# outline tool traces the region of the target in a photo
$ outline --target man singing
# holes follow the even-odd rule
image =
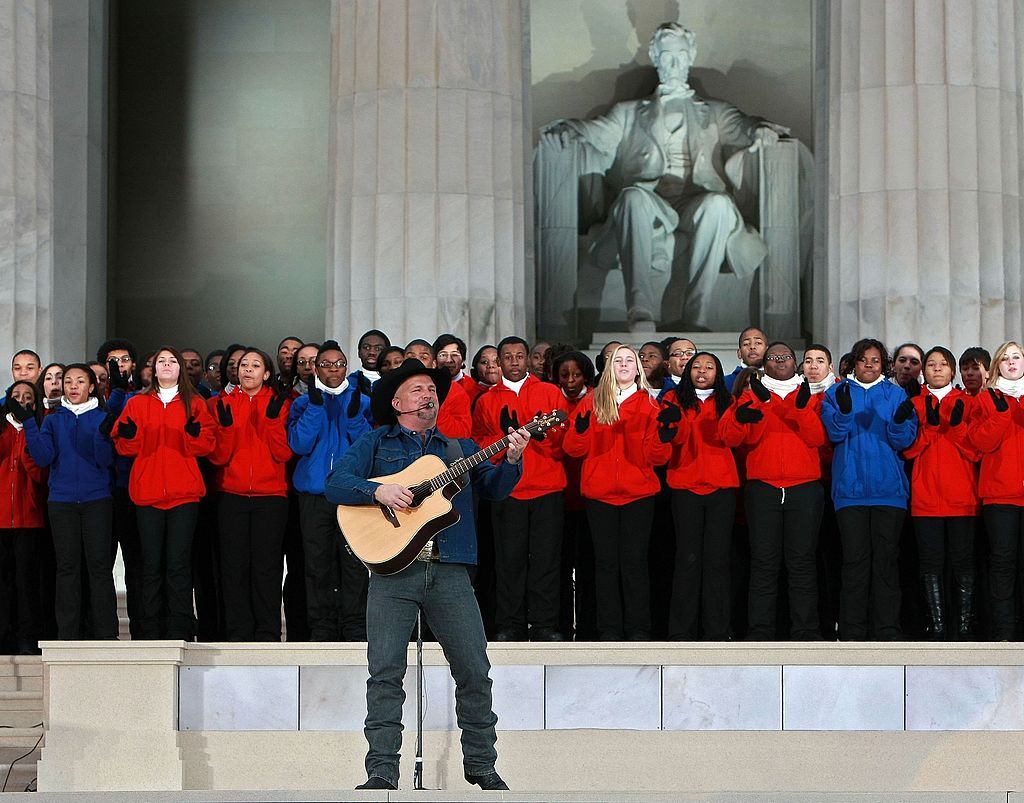
[[[456,683],[456,715],[461,730],[465,778],[485,790],[509,789],[495,770],[496,717],[493,713],[485,632],[466,566],[476,564],[477,547],[472,490],[466,489],[454,496],[453,504],[460,517],[456,523],[435,535],[408,568],[390,575],[371,574],[367,602],[367,712],[364,731],[369,746],[365,761],[368,779],[359,789],[397,789],[408,643],[420,609],[443,649]],[[373,389],[370,408],[380,427],[357,440],[328,477],[325,491],[328,501],[339,505],[381,504],[400,512],[411,508],[414,494],[405,486],[368,480],[397,473],[425,454],[435,455],[448,463],[479,451],[473,441],[449,439],[434,426],[438,410],[449,389],[451,377],[447,369],[430,369],[413,357],[383,376]],[[521,458],[530,438],[528,431],[509,429],[506,458],[498,464],[484,460],[469,473],[475,490],[483,497],[498,501],[508,496],[522,475]]]

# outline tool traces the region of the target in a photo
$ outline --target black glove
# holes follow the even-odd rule
[[[796,398],[796,408],[801,410],[805,409],[811,398],[811,390],[809,382],[806,378],[798,390]]]
[[[913,398],[919,396],[921,392],[921,385],[915,378],[903,386],[908,398]]]
[[[681,420],[682,416],[681,410],[675,404],[667,404],[658,414],[657,419],[661,425],[658,431],[658,437],[662,443],[668,443],[672,441],[678,431],[678,427],[673,425]]]
[[[852,412],[852,399],[849,381],[841,382],[834,395],[839,409],[842,414],[847,415]]]
[[[311,374],[307,381],[307,394],[309,399],[309,403],[314,405],[321,406],[324,404],[323,392],[318,388],[317,388],[315,383],[316,379],[315,374]],[[358,396],[358,392],[354,395]]]
[[[230,406],[225,404],[223,400],[219,398],[217,402],[217,410],[219,423],[221,427],[229,427],[233,425],[233,415]]]
[[[355,418],[358,414],[360,409],[362,392],[360,388],[358,384],[351,396],[349,404],[346,410],[346,416],[350,419]]]
[[[758,400],[763,403],[766,403],[770,401],[771,395],[770,391],[766,388],[757,376],[753,376],[750,380],[749,386],[751,391]]]
[[[105,437],[110,438],[114,424],[117,418],[117,415],[113,413],[108,413],[98,427],[99,432]]]
[[[763,420],[763,413],[759,410],[752,408],[752,402],[749,401],[738,407],[735,413],[737,421],[744,424],[753,424]]]
[[[270,420],[275,420],[277,419],[288,396],[287,392],[282,392],[282,393],[275,395],[268,404],[265,413],[266,418]]]
[[[940,425],[939,405],[934,403],[934,397],[930,394],[928,394],[925,401],[926,423],[930,426],[936,427]]]
[[[133,439],[137,433],[137,424],[129,417],[117,425],[117,431],[118,437],[128,440]]]
[[[201,424],[194,416],[190,415],[184,426],[184,431],[191,437],[196,438],[199,436],[201,429]]]
[[[1001,391],[999,392],[992,388],[989,388],[988,391],[992,399],[996,411],[1003,414],[1009,410],[1009,405]]]
[[[514,430],[521,429],[516,411],[510,411],[507,404],[502,409],[499,418],[499,422],[502,433],[507,433],[510,427]]]
[[[538,431],[531,434],[531,439],[538,442],[542,442],[546,437],[546,432],[542,431]],[[539,420],[543,415],[543,410],[538,410],[535,415],[534,420]]]
[[[902,424],[908,420],[914,413],[913,401],[908,397],[898,406],[894,414],[893,421],[897,424]]]
[[[965,409],[965,407],[963,399],[957,399],[952,410],[949,421],[950,427],[957,427],[962,423]]]
[[[107,364],[108,372],[107,382],[111,389],[117,389],[128,390],[129,385],[128,378],[121,373],[118,361],[114,359],[110,359]]]
[[[588,411],[584,414],[578,414],[576,417],[574,426],[577,433],[582,435],[590,427],[591,415],[592,411]]]
[[[29,409],[21,404],[11,396],[7,402],[7,409],[19,423],[24,424],[28,419],[33,417],[33,412]]]

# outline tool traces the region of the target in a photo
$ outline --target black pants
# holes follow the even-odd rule
[[[917,538],[919,561],[919,575],[936,575],[940,577],[944,574],[947,539],[951,566],[955,576],[973,576],[975,571],[974,556],[974,541],[975,517],[919,517],[912,517]]]
[[[81,638],[83,612],[83,567],[87,574],[89,609],[93,636],[98,639],[117,639],[118,623],[110,546],[112,519],[112,501],[108,498],[84,503],[52,502],[48,504],[57,565],[56,572],[55,607],[59,640],[75,640]]]
[[[40,528],[16,528],[12,529],[0,529],[0,639],[15,648],[34,646],[40,637],[39,563],[39,543],[45,532]]]
[[[700,637],[710,640],[725,640],[729,638],[730,624],[730,541],[735,518],[736,490],[728,487],[705,495],[685,490],[672,490],[671,500],[675,529],[676,545],[667,637],[674,640],[694,640]]]
[[[560,630],[568,641],[575,635],[577,641],[595,640],[597,635],[595,610],[596,598],[594,579],[594,559],[592,539],[585,509],[565,510],[564,517],[561,578],[560,583],[561,593]]]
[[[624,637],[643,641],[649,638],[651,625],[648,555],[654,511],[654,496],[618,506],[587,499],[586,505],[594,547],[596,598],[596,621],[599,638],[603,640],[620,640]]]
[[[818,606],[816,552],[825,494],[820,483],[816,481],[781,489],[757,480],[750,480],[745,487],[745,503],[750,539],[750,577],[748,607],[748,639],[769,640],[776,637],[777,608],[780,573],[784,561],[786,569],[791,622],[790,637],[795,640],[820,640]]]
[[[165,510],[144,506],[136,508],[142,551],[142,569],[144,581],[141,635],[142,639],[158,639],[163,638],[191,641],[195,636],[195,617],[193,611],[192,572],[191,561],[193,540],[198,513],[198,503],[187,503]]]
[[[532,627],[557,628],[559,613],[559,578],[563,521],[563,500],[561,491],[528,500],[510,499],[492,504],[494,532],[496,587],[495,627],[499,630],[525,631],[528,622]]]
[[[368,582],[368,571],[358,559],[345,547],[336,516],[337,507],[327,501],[323,495],[299,494],[298,498],[305,560],[305,596],[311,641],[366,641],[366,605]]]
[[[229,641],[281,641],[283,541],[287,517],[287,499],[283,496],[245,496],[223,493],[220,500],[219,524],[221,583],[225,609],[225,638]]]
[[[310,641],[310,625],[307,619],[306,582],[304,549],[304,536],[300,520],[300,507],[297,493],[288,492],[288,514],[284,540],[284,549],[286,569],[283,586],[283,603],[286,626],[286,640],[290,642]]]
[[[900,637],[900,585],[898,563],[899,541],[906,510],[887,506],[847,506],[836,511],[843,549],[842,587],[840,603],[840,634],[844,640],[862,640],[868,637],[870,608],[870,632],[877,640],[894,640]]]
[[[1021,544],[1024,539],[1024,507],[1009,505],[983,505],[983,513],[989,544],[989,585],[991,601],[992,629],[991,636],[993,640],[1011,640],[1015,638],[1017,619],[1014,589],[1019,581],[1024,589],[1024,569],[1020,560]]]
[[[112,498],[113,534],[111,545],[112,553],[112,564],[116,559],[117,548],[120,544],[124,569],[127,614],[129,619],[129,631],[132,639],[144,638],[140,628],[143,615],[142,600],[144,593],[142,559],[140,538],[137,520],[136,507],[130,498],[127,489],[115,487]]]
[[[199,502],[197,520],[192,549],[192,582],[194,591],[197,637],[199,641],[223,641],[223,603],[220,588],[218,518],[219,494],[210,491]],[[212,488],[213,482],[211,478],[206,480],[208,488]]]

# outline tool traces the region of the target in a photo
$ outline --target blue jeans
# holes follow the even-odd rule
[[[369,747],[365,762],[368,777],[380,777],[397,786],[399,775],[399,753],[402,735],[402,707],[406,697],[403,682],[407,667],[407,652],[418,609],[422,608],[426,620],[441,645],[456,683],[456,715],[461,734],[465,773],[480,775],[494,772],[497,716],[493,712],[485,634],[480,613],[465,565],[415,561],[407,569],[390,576],[370,575],[366,618],[368,646],[367,714],[364,731]]]

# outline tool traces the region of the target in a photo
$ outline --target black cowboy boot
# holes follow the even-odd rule
[[[957,633],[957,639],[961,641],[968,641],[973,640],[973,611],[974,579],[973,575],[958,575],[956,579],[958,596],[959,618]]]
[[[924,594],[926,611],[928,619],[927,639],[931,641],[942,641],[945,637],[945,629],[941,583],[938,575],[928,574],[921,577],[922,586]]]

